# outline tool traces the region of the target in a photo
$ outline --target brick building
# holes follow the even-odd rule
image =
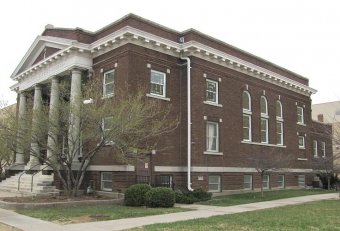
[[[308,86],[308,79],[216,39],[192,29],[181,32],[170,29],[131,14],[95,32],[90,32],[79,28],[73,29],[56,28],[48,24],[43,32],[34,42],[11,76],[17,83],[11,89],[18,91],[18,117],[23,116],[26,99],[25,93],[34,91],[34,101],[42,97],[42,91],[46,91],[44,85],[50,82],[50,104],[53,105],[53,91],[60,81],[67,79],[71,81],[71,96],[81,94],[81,83],[83,76],[90,74],[103,82],[103,97],[110,96],[115,88],[128,84],[130,86],[142,85],[149,89],[148,98],[172,105],[174,115],[180,117],[180,125],[173,133],[161,138],[159,150],[164,146],[170,147],[164,151],[155,151],[145,163],[135,166],[117,164],[107,151],[95,157],[90,165],[87,180],[95,180],[97,190],[112,191],[123,190],[129,185],[136,182],[136,177],[142,171],[144,176],[149,177],[152,184],[164,185],[173,184],[177,187],[202,188],[215,192],[226,190],[250,190],[259,188],[262,183],[265,188],[280,188],[310,185],[313,178],[313,136],[323,136],[325,143],[325,155],[332,155],[331,138],[312,131],[311,106],[311,94],[317,92]],[[256,171],[253,159],[266,159],[284,156],[289,157],[289,161],[284,162],[262,180]],[[19,151],[16,155],[16,165],[11,169],[22,170],[26,164]]]

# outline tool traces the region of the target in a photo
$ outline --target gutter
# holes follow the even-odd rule
[[[191,67],[190,63],[191,64],[190,58],[186,57],[179,57],[183,60],[185,60],[187,61],[186,66],[187,64],[187,188],[189,191],[193,191],[193,189],[191,187],[191,142],[192,144],[191,139],[191,73],[190,71]]]

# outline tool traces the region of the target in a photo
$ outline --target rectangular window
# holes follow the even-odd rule
[[[219,142],[218,127],[218,123],[214,122],[207,122],[206,129],[206,134],[207,140],[206,138],[207,151],[216,152],[218,152],[219,148]]]
[[[297,109],[297,123],[302,124],[304,124],[304,112],[303,107],[298,106]]]
[[[277,140],[277,144],[279,145],[283,145],[283,122],[277,122],[276,124]]]
[[[102,119],[103,138],[105,140],[105,144],[108,145],[112,145],[113,143],[111,131],[112,129],[112,121],[113,117],[106,117]]]
[[[110,71],[105,72],[103,78],[103,96],[110,96],[114,94],[114,70],[110,70]]]
[[[301,187],[305,187],[305,175],[299,175],[298,178],[298,186]]]
[[[283,175],[278,175],[278,188],[285,188],[285,176]]]
[[[112,172],[102,172],[101,175],[101,190],[104,191],[112,191]]]
[[[249,115],[245,115],[244,113],[243,118],[243,140],[247,141],[251,141],[251,116]]]
[[[313,151],[314,157],[318,157],[318,144],[316,140],[313,140]]]
[[[268,119],[262,118],[261,119],[261,143],[268,143]]]
[[[263,189],[269,189],[270,185],[270,179],[269,175],[263,175],[262,183]]]
[[[173,184],[172,181],[172,176],[170,175],[160,175],[158,179],[158,183],[157,186],[166,187],[171,188]]]
[[[206,82],[206,101],[209,102],[218,104],[218,82],[207,79]]]
[[[326,155],[326,151],[325,142],[322,142],[321,145],[321,152],[323,157],[327,156]]]
[[[252,190],[253,186],[252,188],[252,175],[244,175],[244,189],[247,190]]]
[[[151,81],[150,94],[151,94],[163,97],[167,96],[166,95],[166,75],[165,73],[153,70],[151,70],[151,74],[150,83]]]
[[[299,136],[298,137],[298,144],[300,149],[304,149],[305,147],[305,137],[301,135]]]
[[[220,192],[221,190],[221,177],[217,175],[213,175],[209,176],[209,191],[212,192]]]

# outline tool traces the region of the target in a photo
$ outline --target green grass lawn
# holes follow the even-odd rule
[[[215,197],[211,200],[197,203],[199,204],[219,206],[228,206],[242,204],[252,203],[256,202],[267,201],[286,198],[302,196],[318,194],[325,193],[330,193],[334,191],[332,191],[317,189],[300,189],[296,190],[283,190],[265,191],[263,199],[261,196],[261,192],[253,192],[240,194],[228,195],[223,196]]]
[[[179,212],[188,211],[188,209],[176,208],[155,208],[135,207],[131,207],[116,205],[100,205],[96,206],[82,206],[63,208],[45,208],[23,209],[19,209],[15,212],[32,217],[38,218],[44,220],[56,222],[66,222],[73,223],[90,221],[109,220],[134,217],[139,217],[153,215],[172,213]],[[94,219],[82,219],[84,220],[72,219],[78,217],[91,217]],[[71,221],[74,220],[74,222]]]
[[[305,230],[320,231],[340,230],[340,221],[339,217],[340,211],[340,200],[331,200],[327,201],[321,201],[308,203],[300,205],[289,206],[271,209],[236,214],[230,215],[216,216],[209,218],[192,220],[166,224],[157,224],[134,229],[136,231],[149,230],[147,231],[160,230],[170,231],[175,230],[197,231],[202,230],[202,231],[211,230],[216,231],[221,230],[239,231],[237,230],[248,231],[261,231],[292,230],[301,231]]]

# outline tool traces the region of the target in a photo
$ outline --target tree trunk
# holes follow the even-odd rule
[[[327,176],[327,181],[328,187],[327,185],[329,191],[330,189],[330,176]]]
[[[264,198],[263,185],[263,177],[264,175],[262,171],[261,176],[261,197]]]

